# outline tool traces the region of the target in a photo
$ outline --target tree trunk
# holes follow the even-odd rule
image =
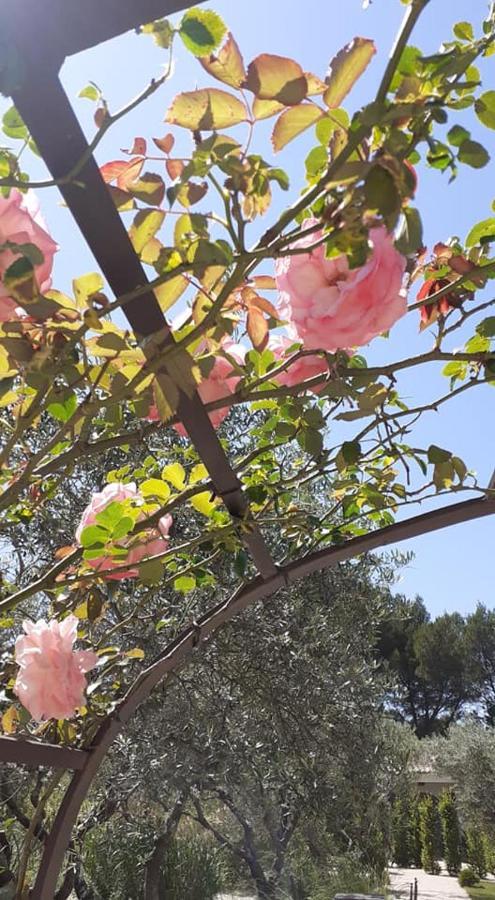
[[[153,851],[146,865],[145,872],[145,877],[144,900],[161,900],[160,893],[161,868],[163,863],[164,856],[171,842],[174,832],[168,831],[159,836],[155,843]]]

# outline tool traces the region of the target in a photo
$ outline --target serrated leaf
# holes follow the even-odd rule
[[[304,71],[299,64],[290,58],[269,54],[261,54],[249,64],[245,86],[258,98],[262,100],[274,100],[286,106],[298,105],[306,97],[308,90],[308,85]]]
[[[210,75],[223,83],[235,88],[240,88],[247,77],[241,52],[232,34],[229,33],[225,42],[217,53],[199,58],[202,66]]]
[[[252,108],[254,117],[257,120],[262,120],[273,116],[280,112],[284,109],[284,105],[274,100],[260,100],[259,98],[255,98]]]
[[[178,94],[173,101],[167,113],[166,121],[191,130],[208,131],[231,127],[247,120],[247,110],[244,104],[237,98],[227,92],[214,88],[208,88],[195,91]]]
[[[366,69],[377,50],[372,40],[360,37],[356,37],[347,45],[339,51],[331,61],[327,78],[327,88],[323,96],[323,100],[331,109],[339,107],[358,79]]]
[[[294,106],[286,110],[280,115],[275,124],[272,135],[272,143],[275,151],[279,151],[298,135],[302,133],[312,125],[316,123],[323,113],[316,105],[307,103]]]
[[[226,32],[226,27],[220,16],[211,10],[194,7],[185,13],[180,23],[179,34],[186,48],[197,57],[202,57],[213,52],[219,47]]]

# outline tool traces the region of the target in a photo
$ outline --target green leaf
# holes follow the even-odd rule
[[[323,114],[321,110],[316,105],[307,103],[294,106],[286,110],[280,115],[275,124],[272,135],[272,143],[275,151],[279,151],[284,147],[292,140],[320,119]]]
[[[112,501],[99,513],[95,517],[97,524],[112,533],[118,522],[122,519],[125,506],[122,502],[116,501]]]
[[[467,140],[470,138],[470,132],[466,130],[466,129],[459,125],[455,125],[447,132],[447,138],[450,144],[454,146],[459,147]]]
[[[306,452],[316,457],[321,454],[323,447],[323,436],[318,430],[310,428],[306,428],[297,433],[297,441],[300,447]]]
[[[109,538],[108,530],[97,525],[90,525],[82,530],[80,539],[80,543],[83,548],[93,547],[95,545],[105,545]]]
[[[328,86],[323,96],[324,101],[328,107],[333,108],[339,107],[358,79],[364,72],[376,52],[376,48],[373,41],[360,37],[356,37],[351,42],[338,52],[331,62],[328,75],[326,81]]]
[[[444,463],[450,461],[452,456],[451,452],[432,444],[429,447],[427,451],[428,461],[433,464],[439,464]]]
[[[71,393],[65,400],[52,403],[47,406],[48,411],[56,420],[63,422],[68,422],[77,408],[77,398],[75,393]]]
[[[113,529],[111,534],[112,540],[116,541],[120,540],[124,537],[131,532],[134,526],[134,519],[129,516],[122,516],[116,524]]]
[[[456,37],[460,38],[461,40],[472,41],[474,38],[474,34],[473,27],[470,22],[464,21],[456,23],[453,27],[453,31]]]
[[[156,584],[160,582],[163,572],[163,563],[158,559],[154,559],[150,560],[144,561],[139,565],[139,579],[147,584]]]
[[[29,132],[22,118],[16,108],[12,106],[4,113],[2,120],[2,127],[5,134],[12,139],[23,140],[27,140],[29,136]]]
[[[361,456],[361,446],[358,440],[350,441],[343,442],[341,449],[342,454],[346,463],[351,464],[358,462]]]
[[[490,218],[478,222],[470,231],[466,239],[466,245],[468,248],[480,243],[487,243],[490,241],[495,240],[495,218]]]
[[[459,150],[458,157],[459,161],[468,165],[474,168],[481,168],[487,165],[490,160],[490,157],[483,145],[475,141],[469,140],[464,141]]]
[[[186,473],[184,468],[179,462],[170,464],[163,469],[162,474],[162,478],[170,483],[175,488],[180,491],[184,489],[186,481]]]
[[[184,575],[179,577],[174,580],[174,589],[182,593],[186,593],[192,590],[196,587],[196,579],[191,576]]]
[[[486,318],[481,322],[477,325],[476,330],[478,334],[484,337],[495,337],[495,316],[491,316]]]
[[[364,186],[364,193],[367,205],[369,209],[378,210],[384,217],[400,210],[401,200],[394,179],[390,172],[381,165],[376,165],[371,168],[365,179]]]
[[[246,82],[246,86],[259,100],[271,100],[281,103],[285,106],[294,106],[300,104],[307,94],[308,90],[308,83],[304,72],[300,65],[292,59],[270,54],[261,54],[249,64]]]
[[[413,255],[424,246],[422,221],[418,209],[407,205],[402,212],[402,218],[396,243],[397,249],[405,256]]]
[[[135,217],[131,226],[129,233],[130,238],[136,253],[140,254],[149,240],[158,232],[164,220],[165,214],[162,210],[140,210]]]
[[[199,8],[192,8],[187,11],[181,21],[179,28],[179,34],[186,48],[198,58],[212,53],[219,47],[226,32],[226,27],[220,16],[213,11]]]
[[[166,115],[166,121],[193,131],[211,131],[230,127],[247,120],[247,109],[241,101],[227,92],[214,88],[210,88],[178,94],[173,101]]]
[[[478,117],[485,126],[491,129],[495,129],[495,90],[484,92],[475,102],[475,110]]]

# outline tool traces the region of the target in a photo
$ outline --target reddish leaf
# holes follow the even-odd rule
[[[326,80],[327,88],[323,96],[324,102],[331,108],[338,108],[357,80],[364,72],[376,51],[373,40],[360,37],[356,37],[350,43],[340,50],[332,60]]]
[[[280,320],[280,315],[277,309],[265,298],[259,295],[255,295],[250,297],[249,304],[251,310],[253,307],[265,313],[269,316],[277,320]]]
[[[255,308],[250,308],[247,317],[247,331],[252,343],[255,348],[259,350],[263,349],[267,342],[268,338],[268,325],[267,321],[261,312]]]
[[[277,290],[276,282],[274,277],[270,275],[259,275],[251,277],[250,282],[259,290]]]
[[[165,192],[165,187],[164,182],[160,175],[153,173],[145,173],[140,179],[129,184],[128,189],[130,194],[145,203],[152,206],[160,206],[163,200]]]
[[[173,180],[180,178],[184,169],[184,164],[181,160],[177,159],[168,159],[165,164],[168,175]]]
[[[188,183],[181,185],[177,193],[177,199],[181,205],[187,208],[201,201],[208,191],[208,184],[205,182],[200,183],[188,182]]]
[[[248,69],[248,75],[245,86],[254,93],[257,98],[268,100],[276,100],[287,106],[297,105],[307,96],[308,84],[304,73],[300,65],[292,59],[269,54],[261,54],[250,63]]]
[[[323,116],[323,111],[317,106],[311,103],[307,103],[292,107],[284,111],[277,120],[274,127],[272,135],[272,143],[275,151],[279,151],[289,143],[293,139],[319,120]]]
[[[138,156],[136,155],[146,156],[147,150],[147,143],[145,139],[141,137],[135,137],[132,148],[128,150],[122,148],[122,152],[126,153],[132,156]]]
[[[75,551],[75,546],[71,545],[67,545],[69,546],[64,546],[56,550],[54,555],[56,559],[63,559]]]
[[[171,133],[167,133],[163,138],[153,138],[153,141],[160,150],[167,155],[171,152],[175,143],[175,138]]]
[[[234,88],[238,88],[242,85],[246,78],[246,74],[243,59],[237,43],[230,32],[225,42],[218,52],[201,58],[199,60],[204,69],[212,76],[222,82]]]

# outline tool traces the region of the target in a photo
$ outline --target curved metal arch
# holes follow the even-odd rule
[[[353,539],[341,546],[325,548],[278,568],[277,573],[268,580],[258,577],[238,590],[234,595],[208,612],[196,623],[186,628],[136,680],[116,710],[102,726],[83,768],[75,773],[63,799],[45,846],[36,882],[31,895],[32,900],[52,900],[70,838],[82,804],[97,773],[112,743],[140,705],[163,677],[184,665],[191,657],[199,645],[213,636],[215,632],[254,602],[268,598],[278,590],[315,571],[332,567],[339,563],[372,550],[467,521],[495,514],[495,500],[482,497],[441,508]]]

